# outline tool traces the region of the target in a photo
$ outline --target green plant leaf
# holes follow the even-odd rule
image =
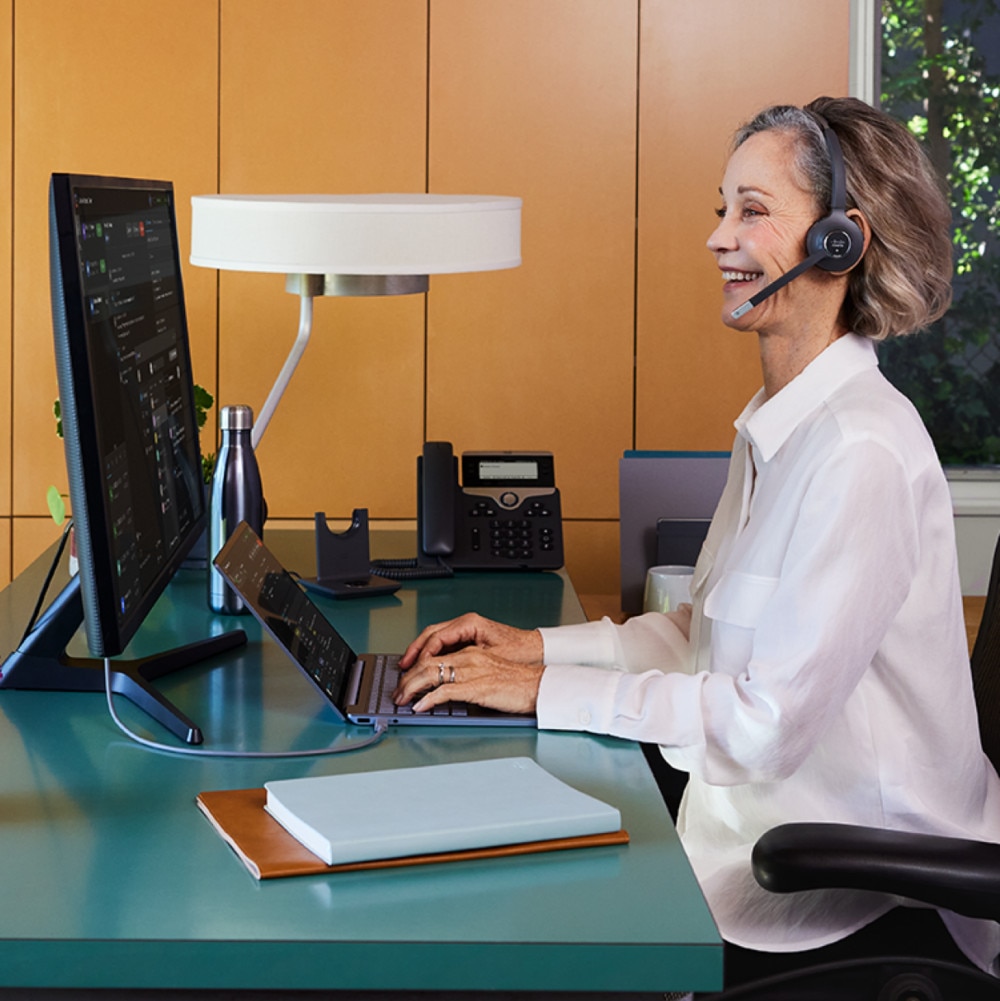
[[[53,519],[57,526],[61,526],[64,522],[66,517],[66,507],[64,499],[56,486],[52,485],[48,488],[46,495],[46,499],[49,511]]]
[[[207,413],[213,405],[214,399],[212,395],[200,385],[194,383],[194,403],[196,414],[197,425],[200,430],[205,425],[207,418]]]
[[[879,353],[886,376],[915,403],[932,437],[945,465],[994,465],[1000,463],[997,429],[1000,423],[1000,339],[995,318],[1000,304],[1000,152],[997,117],[1000,77],[986,47],[993,35],[979,32],[988,19],[995,33],[1000,7],[998,0],[882,0],[882,108],[905,124],[925,147],[948,190],[953,213],[953,239],[956,257],[955,297],[950,311],[926,331],[902,344],[881,344]]]

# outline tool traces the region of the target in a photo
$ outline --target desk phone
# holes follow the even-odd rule
[[[378,561],[374,565],[378,573],[394,576],[424,576],[438,566],[444,574],[456,570],[557,570],[564,564],[560,495],[554,479],[554,459],[551,452],[471,451],[461,455],[461,483],[459,479],[459,462],[449,442],[427,441],[417,462],[417,510],[419,555],[416,561]]]

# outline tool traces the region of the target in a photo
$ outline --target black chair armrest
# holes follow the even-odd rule
[[[793,823],[779,826],[765,833],[755,845],[752,857],[753,874],[761,886],[772,892],[783,893],[831,887],[870,890],[909,898],[974,917],[1000,919],[1000,845],[964,839],[839,824],[817,823]]]

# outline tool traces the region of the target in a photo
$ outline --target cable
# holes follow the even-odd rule
[[[26,641],[37,620],[50,584],[58,566],[72,527],[72,519],[68,519],[62,533],[58,547],[41,588],[37,601],[21,640],[21,645]]]
[[[454,577],[454,571],[439,556],[436,563],[422,563],[417,559],[376,559],[370,561],[370,573],[395,580],[404,581]]]
[[[294,758],[316,756],[353,751],[371,746],[381,740],[388,728],[388,724],[377,720],[373,734],[367,738],[343,746],[291,751],[245,751],[181,747],[162,743],[140,736],[126,726],[118,715],[114,707],[112,695],[110,658],[104,657],[105,694],[109,712],[118,729],[133,741],[149,749],[182,755],[199,757],[258,758]]]

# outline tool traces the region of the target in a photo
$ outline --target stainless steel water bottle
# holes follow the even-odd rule
[[[239,614],[246,610],[242,601],[211,562],[240,522],[245,520],[260,536],[263,530],[264,508],[261,479],[251,440],[254,413],[248,405],[222,407],[220,418],[222,438],[212,479],[209,504],[209,569],[208,602],[214,613]]]

